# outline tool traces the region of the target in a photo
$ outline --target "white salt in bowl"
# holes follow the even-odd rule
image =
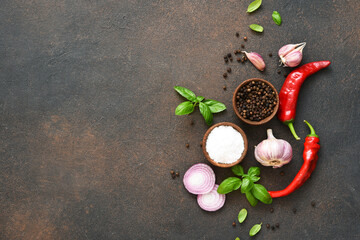
[[[248,148],[248,143],[246,135],[242,129],[238,126],[232,123],[228,122],[223,122],[216,124],[209,128],[205,134],[203,138],[202,147],[204,154],[207,160],[212,164],[216,166],[224,168],[228,168],[238,164],[243,160],[247,152]],[[208,154],[207,147],[208,138],[210,134],[213,130],[220,126],[227,126],[231,127],[239,133],[241,134],[243,142],[243,146],[241,146],[242,142],[240,138],[235,143],[224,140],[218,139],[219,143],[219,151],[229,148],[234,150],[233,144],[237,144],[239,147],[239,151],[235,151],[234,153],[229,153],[225,152],[223,157],[224,161],[222,162],[214,160],[210,155],[216,156],[221,158],[223,156],[219,156],[213,153]],[[212,137],[212,149],[214,148],[213,144],[218,140]],[[238,156],[237,160],[234,156]],[[231,160],[233,156],[234,161]],[[243,150],[241,154],[242,148]]]

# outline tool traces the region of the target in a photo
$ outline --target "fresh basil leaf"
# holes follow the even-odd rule
[[[204,97],[202,96],[197,96],[196,99],[197,102],[200,102],[204,100]]]
[[[240,240],[240,238],[238,237],[234,240]]]
[[[253,188],[254,184],[248,177],[244,178],[242,181],[241,192],[244,193],[249,191]]]
[[[213,116],[209,108],[210,107],[205,104],[201,102],[200,101],[199,106],[200,111],[204,118],[206,123],[210,126],[212,124],[213,120]]]
[[[240,211],[238,215],[238,219],[239,223],[245,222],[243,221],[246,219],[247,215],[247,211],[245,208],[241,210]]]
[[[282,19],[280,15],[277,11],[273,11],[272,16],[273,20],[276,24],[280,26],[282,21]]]
[[[260,174],[260,168],[258,167],[250,167],[248,171],[248,175],[251,176],[259,176]]]
[[[250,13],[255,11],[256,10],[261,6],[262,0],[256,0],[251,3],[250,4],[248,7],[247,12]]]
[[[240,188],[242,182],[241,179],[240,179],[236,177],[230,177],[226,179],[219,185],[219,186],[217,190],[218,193],[222,194],[226,194],[231,192]]]
[[[205,104],[209,106],[219,103],[222,103],[220,102],[215,100],[209,99],[208,99],[204,101]]]
[[[251,24],[249,27],[254,31],[259,32],[263,32],[263,27],[257,24]]]
[[[174,89],[181,95],[185,98],[193,102],[196,100],[196,95],[190,90],[186,88],[179,86],[175,86]]]
[[[194,106],[192,102],[188,101],[184,102],[178,105],[176,109],[175,110],[175,115],[184,115],[192,113],[194,110]]]
[[[215,104],[214,104],[210,106],[209,107],[210,111],[213,113],[218,113],[223,111],[227,108],[226,107],[223,103],[217,103]]]
[[[251,192],[245,192],[246,197],[249,202],[252,207],[253,205],[253,207],[257,205],[258,201],[253,195]]]
[[[250,230],[249,235],[252,236],[256,235],[261,229],[261,227],[262,223],[258,224],[257,224],[253,226]]]
[[[255,198],[266,204],[270,204],[272,203],[272,199],[269,193],[268,192],[265,187],[259,184],[254,184],[253,188],[252,188],[251,192]]]
[[[240,165],[236,165],[231,168],[231,169],[234,174],[238,176],[242,176],[244,175],[244,171],[242,166]]]
[[[249,177],[252,182],[256,182],[260,180],[260,177],[254,176],[249,176]]]

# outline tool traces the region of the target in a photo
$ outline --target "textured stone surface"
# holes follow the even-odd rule
[[[247,14],[246,9],[250,1],[231,0],[227,1],[183,0],[154,1],[48,0],[1,0],[0,16],[0,239],[234,239],[238,236],[242,239],[250,239],[248,232],[252,225],[260,222],[281,225],[274,232],[265,228],[257,235],[256,239],[360,239],[359,148],[359,118],[360,30],[358,22],[359,3],[354,1],[265,1],[260,9],[252,14]],[[173,110],[183,99],[171,88],[176,84],[192,89],[195,93],[224,102],[229,110],[215,116],[214,122],[229,121],[241,126],[249,138],[249,152],[243,163],[244,168],[257,165],[253,155],[253,147],[265,137],[267,128],[272,128],[276,137],[286,139],[293,145],[294,157],[292,163],[278,170],[261,167],[262,175],[261,183],[271,190],[282,189],[292,180],[302,163],[303,140],[296,142],[287,128],[275,119],[263,126],[249,126],[239,121],[231,107],[232,91],[244,80],[255,76],[270,80],[279,91],[288,69],[282,69],[282,75],[277,74],[278,65],[276,53],[283,44],[307,41],[303,62],[331,59],[332,65],[306,81],[300,94],[296,123],[297,132],[304,139],[309,130],[301,121],[306,118],[314,127],[321,138],[321,148],[318,166],[311,179],[300,189],[289,197],[273,200],[274,213],[269,213],[270,206],[260,204],[254,208],[250,207],[243,195],[238,192],[228,195],[224,208],[214,213],[203,212],[197,205],[196,197],[186,192],[182,185],[182,175],[193,163],[206,162],[199,144],[207,127],[198,112],[188,116],[176,117]],[[240,47],[244,40],[235,37],[235,31],[248,38],[244,49],[262,54],[268,67],[263,74],[249,64],[231,63],[232,71],[227,80],[221,78],[226,69],[222,56]],[[239,210],[244,207],[248,209],[248,217],[243,224],[231,227]],[[225,178],[232,175],[230,170],[215,168],[218,184]],[[283,18],[283,24],[279,27],[271,21],[272,10],[277,10]],[[252,33],[247,26],[253,23],[261,24],[265,29],[263,34]],[[180,171],[181,177],[173,180],[170,175],[170,169]],[[317,203],[314,209],[310,204],[314,199]],[[296,206],[297,214],[291,213]]]

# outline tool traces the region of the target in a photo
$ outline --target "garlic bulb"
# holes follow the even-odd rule
[[[264,140],[259,144],[255,148],[255,156],[256,160],[264,166],[271,166],[274,168],[278,168],[290,162],[292,158],[292,148],[290,144],[286,141],[281,139],[277,139],[273,136],[272,129],[268,129],[267,132],[268,138]]]

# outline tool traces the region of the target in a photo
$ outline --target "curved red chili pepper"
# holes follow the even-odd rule
[[[303,185],[305,181],[309,178],[311,174],[315,169],[318,158],[317,152],[319,151],[320,147],[319,143],[319,138],[316,134],[312,126],[306,121],[304,122],[310,127],[311,132],[305,139],[303,155],[304,162],[301,168],[293,180],[285,189],[278,191],[269,191],[269,193],[272,198],[283,197],[288,195]]]
[[[279,96],[279,108],[277,116],[281,121],[289,127],[292,133],[297,140],[301,139],[297,135],[294,129],[293,124],[295,118],[297,101],[299,93],[301,86],[307,77],[330,65],[331,61],[320,61],[308,63],[296,69],[289,74],[286,79],[280,91]]]

